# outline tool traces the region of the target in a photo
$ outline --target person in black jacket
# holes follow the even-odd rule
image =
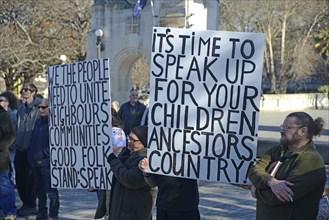
[[[132,129],[131,133],[129,134],[128,147],[124,148],[117,158],[113,153],[108,156],[107,160],[110,165],[113,172],[112,186],[111,191],[109,214],[109,219],[113,220],[117,219],[124,220],[132,219],[141,220],[147,220],[151,219],[152,213],[152,209],[154,198],[154,192],[149,185],[145,182],[143,174],[141,170],[139,170],[138,165],[141,160],[147,156],[147,126],[139,126]]]
[[[121,119],[120,119],[116,110],[112,107],[111,106],[112,126],[112,139],[111,137],[112,143],[113,152],[116,156],[117,155],[122,151],[123,147],[126,147],[126,135],[122,129],[123,128]],[[98,205],[95,212],[94,219],[99,219],[101,218],[108,219],[110,194],[110,190],[88,190],[92,192],[95,191],[97,192],[98,200]]]
[[[40,113],[40,118],[36,122],[31,136],[31,140],[30,145],[28,149],[28,160],[32,167],[34,173],[35,191],[36,195],[38,199],[38,212],[36,218],[37,220],[48,219],[47,194],[50,200],[49,207],[49,219],[53,220],[58,219],[58,213],[60,204],[58,190],[51,187],[50,162],[49,135],[49,129],[48,118],[49,112],[47,99],[42,99],[38,106]]]
[[[10,162],[9,157],[9,147],[13,142],[15,138],[15,134],[11,120],[10,116],[2,106],[0,105],[0,162],[0,206],[2,210],[5,215],[5,219],[15,219],[16,217],[15,194],[13,182],[11,180],[9,174],[9,166]],[[0,102],[9,101],[2,97],[1,97]]]
[[[183,219],[196,220],[200,220],[200,215],[198,207],[199,203],[199,196],[197,180],[191,179],[181,178],[162,175],[154,174],[147,173],[148,165],[148,159],[146,158],[140,161],[139,168],[142,172],[143,170],[144,177],[147,183],[152,187],[158,186],[158,192],[156,202],[157,211],[156,218],[158,220],[179,220]]]
[[[143,114],[146,108],[146,106],[140,102],[139,101],[138,91],[133,89],[131,91],[130,89],[129,101],[125,103],[121,106],[119,111],[118,114],[123,123],[124,129],[123,127],[125,134],[127,134],[128,135],[131,131],[132,128],[140,125]]]
[[[28,149],[33,128],[36,121],[40,117],[38,106],[40,102],[41,98],[37,97],[38,89],[35,84],[31,83],[27,83],[23,85],[21,92],[21,97],[22,103],[19,107],[17,111],[17,129],[16,138],[13,146],[15,149],[15,155],[14,162],[15,174],[16,186],[18,194],[22,202],[22,206],[16,211],[18,216],[26,217],[31,216],[36,214],[36,199],[34,189],[34,179],[33,175],[32,168],[29,163],[27,153]]]

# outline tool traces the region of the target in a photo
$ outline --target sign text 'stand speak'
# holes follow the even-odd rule
[[[197,30],[155,27],[153,30],[151,68],[149,130],[149,147],[148,156],[150,163],[149,172],[174,176],[204,180],[234,183],[247,183],[247,171],[256,159],[256,149],[258,126],[264,46],[264,34]]]
[[[112,152],[111,143],[111,106],[109,72],[109,60],[105,59],[88,61],[65,64],[49,67],[48,71],[49,89],[49,106],[50,112],[49,121],[52,187],[57,188],[86,188],[107,189],[111,188],[112,171],[106,161],[106,156]]]

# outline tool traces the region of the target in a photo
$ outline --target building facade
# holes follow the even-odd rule
[[[112,100],[116,100],[122,103],[128,100],[128,93],[132,86],[131,77],[133,64],[140,58],[143,57],[149,61],[151,54],[151,47],[153,27],[166,27],[187,28],[203,30],[218,30],[219,22],[219,0],[147,0],[144,8],[138,14],[135,7],[137,0],[95,0],[92,10],[91,29],[88,34],[87,47],[87,59],[90,60],[98,58],[110,58],[110,69],[111,91]],[[100,48],[100,54],[97,50],[96,44],[97,38],[94,32],[100,28],[103,32],[101,39],[102,44]]]

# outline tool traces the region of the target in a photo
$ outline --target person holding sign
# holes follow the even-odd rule
[[[269,219],[316,219],[319,206],[319,202],[322,195],[326,179],[325,167],[322,157],[315,148],[313,137],[319,135],[324,126],[324,120],[319,117],[314,120],[311,116],[304,112],[293,112],[286,117],[281,128],[281,132],[280,144],[267,151],[253,167],[249,171],[248,176],[253,185],[251,189],[252,195],[257,199],[256,218],[260,220]]]
[[[144,181],[143,173],[139,170],[138,165],[141,160],[147,156],[147,126],[139,126],[132,129],[128,139],[128,147],[123,148],[118,157],[113,153],[108,156],[107,160],[110,165],[113,172],[113,175],[111,191],[109,213],[109,219],[121,219],[119,220],[132,219],[140,220],[142,219],[147,220],[151,219],[153,202],[154,198],[154,193],[150,186]]]
[[[130,133],[132,128],[136,126],[140,125],[143,114],[146,108],[146,106],[140,102],[139,101],[138,91],[134,89],[132,89],[131,88],[129,97],[130,101],[127,102],[122,105],[118,113],[121,120],[122,120],[125,134],[129,134]]]
[[[113,152],[117,157],[124,147],[126,147],[126,135],[123,130],[122,127],[122,123],[120,119],[116,110],[112,107],[111,106],[112,126],[112,139],[111,137]],[[107,219],[109,211],[110,194],[111,190],[97,190],[98,202],[98,204],[94,218],[98,219],[102,218]],[[94,190],[89,190],[92,191],[96,191]]]
[[[30,145],[28,149],[28,160],[32,167],[34,175],[35,188],[35,192],[38,199],[38,212],[36,218],[37,220],[48,219],[47,194],[50,200],[49,207],[49,217],[53,220],[58,219],[59,205],[60,207],[58,190],[51,187],[50,160],[49,133],[49,129],[48,118],[49,114],[48,103],[48,99],[42,99],[38,107],[40,112],[40,118],[36,122],[31,136],[31,140]]]
[[[199,196],[197,180],[160,175],[147,173],[148,165],[148,159],[146,158],[140,161],[139,168],[144,173],[144,177],[147,183],[152,187],[158,186],[158,192],[156,201],[157,211],[157,220],[182,220],[180,219],[199,220],[200,218],[200,214],[198,208],[199,200]]]

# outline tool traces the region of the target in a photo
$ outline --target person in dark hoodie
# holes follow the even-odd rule
[[[31,166],[28,162],[27,153],[33,128],[34,128],[35,121],[39,118],[39,113],[38,106],[40,102],[40,98],[36,96],[38,91],[37,87],[32,83],[28,83],[23,85],[21,92],[21,98],[23,102],[19,107],[17,111],[17,128],[16,139],[14,143],[14,147],[16,150],[14,161],[16,186],[19,196],[22,201],[22,205],[17,211],[17,216],[28,216],[35,215],[36,211],[36,199],[34,189],[33,174]]]
[[[128,147],[124,148],[118,156],[117,158],[113,152],[108,156],[107,160],[110,165],[113,172],[112,186],[111,191],[109,213],[109,219],[132,220],[147,220],[151,219],[152,213],[152,209],[154,198],[154,190],[145,182],[143,174],[141,170],[139,170],[138,165],[140,161],[147,156],[147,126],[139,126],[132,129],[128,139]]]
[[[15,138],[15,134],[11,120],[10,116],[6,110],[0,104],[0,122],[1,120],[0,127],[0,206],[2,210],[5,215],[4,220],[12,220],[16,219],[15,193],[13,183],[10,178],[9,173],[9,167],[10,163],[9,156],[9,147],[13,142]],[[9,102],[2,95],[0,102]]]
[[[36,122],[31,136],[31,140],[30,145],[28,149],[28,160],[32,167],[34,175],[35,192],[38,199],[38,212],[36,218],[38,220],[46,219],[51,219],[53,220],[58,219],[59,205],[60,207],[58,190],[51,187],[50,162],[49,135],[49,127],[48,118],[49,112],[47,99],[42,99],[38,106],[40,113],[40,118]],[[50,200],[49,207],[49,218],[48,217],[47,198],[47,194]]]

